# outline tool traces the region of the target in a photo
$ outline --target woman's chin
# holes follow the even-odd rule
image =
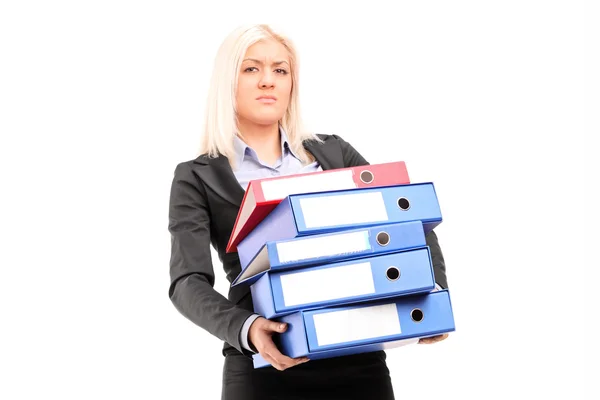
[[[264,116],[258,116],[249,120],[254,124],[264,126],[269,126],[273,125],[278,124],[281,119],[283,116],[276,115],[272,115],[266,116],[262,115]]]

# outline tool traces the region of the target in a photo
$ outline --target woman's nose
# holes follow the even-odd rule
[[[273,77],[271,73],[268,72],[263,74],[259,83],[261,88],[266,88],[274,86],[274,81]]]

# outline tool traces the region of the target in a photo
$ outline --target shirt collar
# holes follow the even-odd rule
[[[286,131],[280,125],[281,151],[282,157],[285,156],[285,150],[287,149],[290,153],[293,156],[299,160],[301,159],[292,151]]]
[[[258,161],[258,157],[254,150],[250,147],[242,140],[236,134],[234,137],[234,146],[236,161],[236,168],[239,168],[243,161],[246,156],[253,158]],[[280,124],[279,128],[281,145],[281,150],[282,158],[286,156],[286,149],[293,156],[298,159],[300,158],[292,151],[290,146],[288,137],[286,132]]]

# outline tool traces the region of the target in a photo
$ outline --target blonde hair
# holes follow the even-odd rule
[[[279,123],[286,133],[292,150],[304,163],[313,162],[313,158],[304,148],[302,143],[306,140],[320,140],[317,136],[304,130],[300,114],[298,91],[298,57],[295,47],[290,39],[281,34],[276,33],[269,25],[260,25],[242,26],[230,33],[221,45],[216,56],[206,106],[204,130],[200,147],[200,154],[206,154],[210,157],[216,157],[220,154],[227,157],[233,167],[235,158],[234,138],[238,131],[236,113],[236,96],[238,77],[244,55],[250,46],[262,40],[269,39],[275,40],[283,45],[289,53],[292,84],[290,100],[287,110]]]

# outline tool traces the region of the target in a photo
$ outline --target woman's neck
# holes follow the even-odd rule
[[[261,161],[265,162],[269,165],[273,165],[281,155],[281,144],[279,126],[278,124],[268,126],[260,125],[253,125],[249,126],[246,124],[240,124],[240,132],[243,136],[242,140],[256,152]]]

